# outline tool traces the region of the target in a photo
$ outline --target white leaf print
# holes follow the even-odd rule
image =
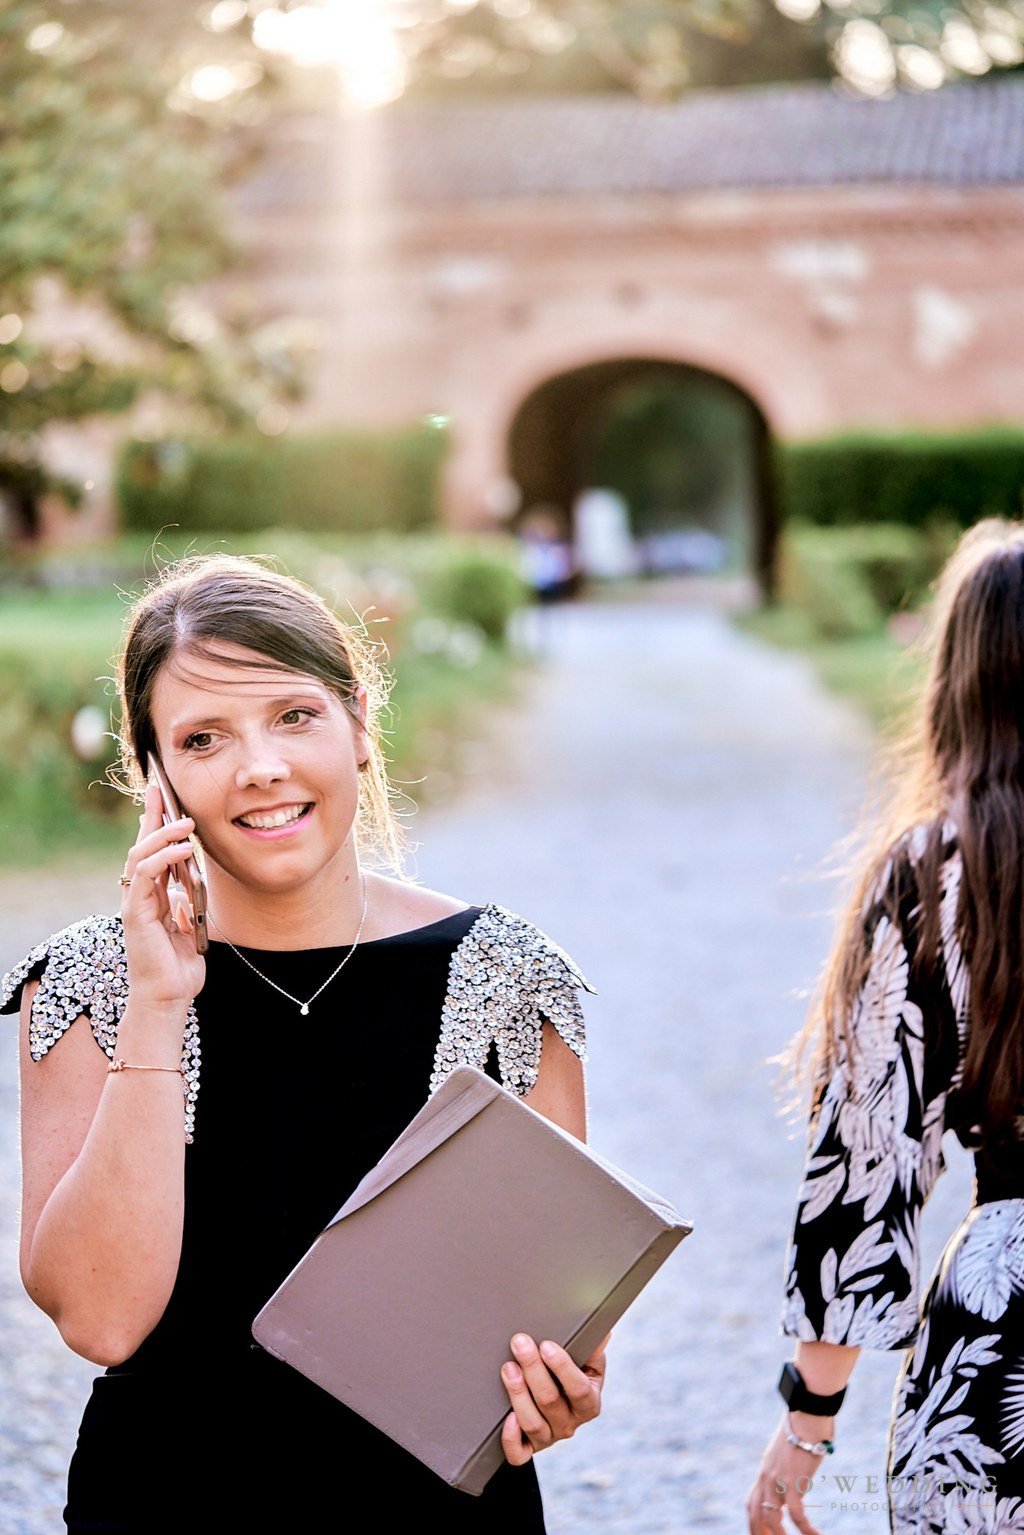
[[[986,1488],[983,1479],[975,1491],[959,1486],[946,1493],[937,1484],[926,1480],[921,1484],[923,1495],[910,1489],[897,1508],[894,1529],[907,1535],[924,1535],[927,1531],[939,1535],[1019,1535],[1024,1529],[1024,1500],[1016,1498],[998,1498]]]
[[[966,1380],[944,1404],[944,1409],[947,1413],[952,1412],[954,1408],[960,1405],[968,1393],[970,1382]]]
[[[782,1321],[782,1332],[788,1336],[793,1336],[805,1341],[816,1341],[818,1336],[806,1313],[806,1305],[801,1292],[796,1283],[796,1272],[794,1267],[790,1272],[787,1284],[787,1298]]]
[[[921,1163],[922,1147],[918,1139],[908,1136],[902,1130],[897,1137],[894,1150],[894,1159],[899,1183],[905,1197],[909,1199],[916,1184]]]
[[[871,1221],[881,1212],[890,1201],[896,1182],[897,1165],[894,1148],[885,1149],[875,1148],[868,1152],[851,1155],[849,1184],[843,1199],[844,1204],[854,1203],[860,1200],[864,1201],[864,1219]]]
[[[872,1349],[887,1350],[906,1345],[916,1332],[918,1324],[917,1306],[912,1297],[895,1304],[892,1291],[878,1297],[867,1299],[859,1306],[848,1330],[846,1341],[849,1345]]]
[[[942,1153],[942,1142],[947,1093],[941,1092],[925,1106],[922,1117],[922,1132],[918,1176],[918,1185],[922,1203],[928,1199],[945,1165]]]
[[[943,1374],[957,1369],[963,1371],[969,1366],[975,1368],[999,1361],[1002,1356],[991,1346],[1002,1341],[999,1333],[978,1336],[970,1341],[962,1338],[954,1345],[942,1367]]]
[[[899,1390],[901,1404],[904,1397],[911,1378],[918,1378],[923,1367],[923,1361],[927,1356],[930,1340],[930,1318],[925,1316],[916,1341],[914,1347],[913,1355],[909,1365],[907,1374],[901,1378]]]
[[[842,1190],[846,1180],[846,1168],[841,1158],[814,1158],[808,1166],[806,1179],[801,1192],[801,1205],[799,1219],[802,1224],[812,1221],[822,1214],[835,1200]]]
[[[836,1289],[837,1257],[834,1249],[829,1249],[823,1257],[821,1265],[821,1291],[823,1299],[828,1302],[834,1298]]]
[[[900,1052],[897,1037],[902,1006],[905,1002],[909,967],[907,955],[899,930],[887,917],[881,917],[874,932],[869,973],[851,1015],[851,1030],[856,1046],[855,1071],[858,1097],[872,1097],[873,1084],[885,1077],[889,1066]]]
[[[901,1010],[901,1015],[908,1042],[912,1042],[915,1050],[920,1046],[923,1050],[924,1036],[924,1017],[921,1007],[907,998],[903,1003]]]
[[[884,1232],[883,1222],[876,1222],[860,1233],[845,1251],[840,1267],[840,1278],[844,1281],[871,1268],[882,1267],[892,1254],[892,1243],[879,1239]]]
[[[826,1308],[821,1334],[822,1341],[834,1343],[845,1342],[854,1313],[855,1303],[853,1295],[845,1295],[830,1302]]]
[[[842,1106],[837,1117],[836,1134],[844,1146],[848,1148],[852,1160],[862,1161],[884,1154],[891,1135],[892,1114],[885,1082],[876,1082],[870,1100],[859,1095]]]
[[[840,1115],[839,1132],[850,1149],[850,1183],[843,1202],[849,1203],[859,1199],[865,1199],[865,1219],[872,1220],[890,1199],[898,1178],[904,1191],[909,1192],[910,1183],[901,1179],[901,1163],[897,1156],[899,1137],[904,1136],[910,1149],[911,1174],[915,1171],[921,1148],[905,1137],[910,1098],[905,1067],[901,1058],[893,1064],[885,1079],[875,1083],[871,1100],[852,1103]]]
[[[957,933],[957,915],[962,869],[962,860],[958,851],[946,861],[942,873],[942,890],[940,910],[940,938],[943,952],[946,980],[956,1018],[960,1043],[960,1056],[962,1061],[968,1014],[968,968],[965,963]],[[958,1066],[954,1084],[959,1080],[961,1070]]]
[[[911,1077],[919,1096],[924,1075],[924,1023],[922,1009],[908,998],[901,1009],[904,1028],[903,1037],[904,1044],[911,1069]]]
[[[998,1320],[1005,1312],[1012,1294],[1024,1290],[1021,1243],[1010,1242],[1020,1218],[1017,1202],[1001,1201],[976,1208],[962,1228],[959,1244],[950,1254],[942,1275],[941,1288],[968,1310],[990,1322]]]
[[[908,1275],[911,1289],[916,1289],[919,1260],[919,1209],[913,1208],[904,1212],[902,1220],[893,1223],[890,1233],[896,1258]]]
[[[986,1473],[986,1468],[1004,1463],[1004,1457],[996,1450],[983,1444],[977,1434],[970,1432],[975,1419],[963,1414],[938,1419],[923,1431],[926,1421],[920,1416],[923,1409],[916,1414],[907,1414],[912,1423],[897,1423],[897,1435],[900,1442],[908,1438],[910,1452],[900,1466],[900,1475],[907,1476],[927,1474],[942,1477],[949,1481],[964,1481],[971,1477],[981,1479]]]
[[[1017,1457],[1024,1448],[1024,1369],[1018,1369],[1007,1373],[1007,1387],[1002,1398],[1002,1447],[1008,1457]]]
[[[976,1434],[968,1432],[975,1420],[965,1415],[950,1415],[951,1407],[959,1403],[959,1387],[954,1384],[956,1375],[971,1378],[980,1364],[995,1362],[1000,1356],[989,1346],[1000,1341],[997,1333],[970,1340],[959,1339],[949,1352],[924,1400],[916,1410],[905,1408],[906,1392],[901,1387],[899,1412],[894,1429],[895,1465],[901,1475],[918,1474],[928,1468],[930,1475],[944,1468],[951,1472],[949,1480],[957,1480],[965,1469],[980,1475],[986,1465],[1003,1463],[999,1452],[983,1444]],[[924,1330],[915,1353],[914,1368],[920,1367],[927,1336]]]

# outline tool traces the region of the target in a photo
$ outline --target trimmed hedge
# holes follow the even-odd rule
[[[779,507],[784,521],[829,526],[856,525],[879,522],[924,527],[934,523],[953,523],[964,529],[986,515],[1019,518],[1024,512],[1024,429],[1007,426],[971,431],[932,433],[856,433],[812,442],[777,444],[775,457]]]
[[[428,529],[438,524],[440,471],[447,445],[444,433],[431,425],[384,431],[339,430],[274,437],[252,434],[156,442],[129,441],[122,449],[114,481],[122,529],[155,532],[173,524],[191,531],[231,532],[285,526],[312,532],[366,533],[383,529],[406,532]]]

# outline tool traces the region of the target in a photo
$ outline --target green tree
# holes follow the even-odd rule
[[[301,388],[301,372],[284,328],[260,326],[258,316],[214,310],[201,299],[204,288],[226,275],[239,255],[227,234],[223,192],[260,150],[260,110],[253,111],[257,90],[273,92],[274,70],[258,56],[247,33],[228,38],[201,24],[191,6],[122,0],[72,0],[61,5],[13,2],[0,9],[0,489],[21,532],[32,533],[37,496],[53,483],[41,458],[40,433],[47,424],[123,410],[149,392],[195,426],[204,419],[238,423]],[[74,486],[57,486],[73,499]]]

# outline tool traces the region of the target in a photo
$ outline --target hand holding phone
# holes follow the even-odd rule
[[[168,895],[176,920],[175,900],[184,901],[187,905],[197,952],[204,955],[208,949],[206,889],[196,858],[190,855],[184,866],[184,880],[172,873],[168,882]],[[163,823],[166,825],[181,818],[183,813],[162,764],[155,753],[149,753],[147,766],[149,781],[157,784],[161,794]]]

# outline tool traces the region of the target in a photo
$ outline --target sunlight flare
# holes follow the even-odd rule
[[[382,105],[399,97],[406,86],[407,71],[405,59],[381,0],[326,0],[320,4],[302,5],[286,12],[272,7],[258,13],[253,24],[253,38],[260,48],[286,56],[299,65],[313,67],[331,64],[337,69],[346,101],[351,105],[366,108]]]

